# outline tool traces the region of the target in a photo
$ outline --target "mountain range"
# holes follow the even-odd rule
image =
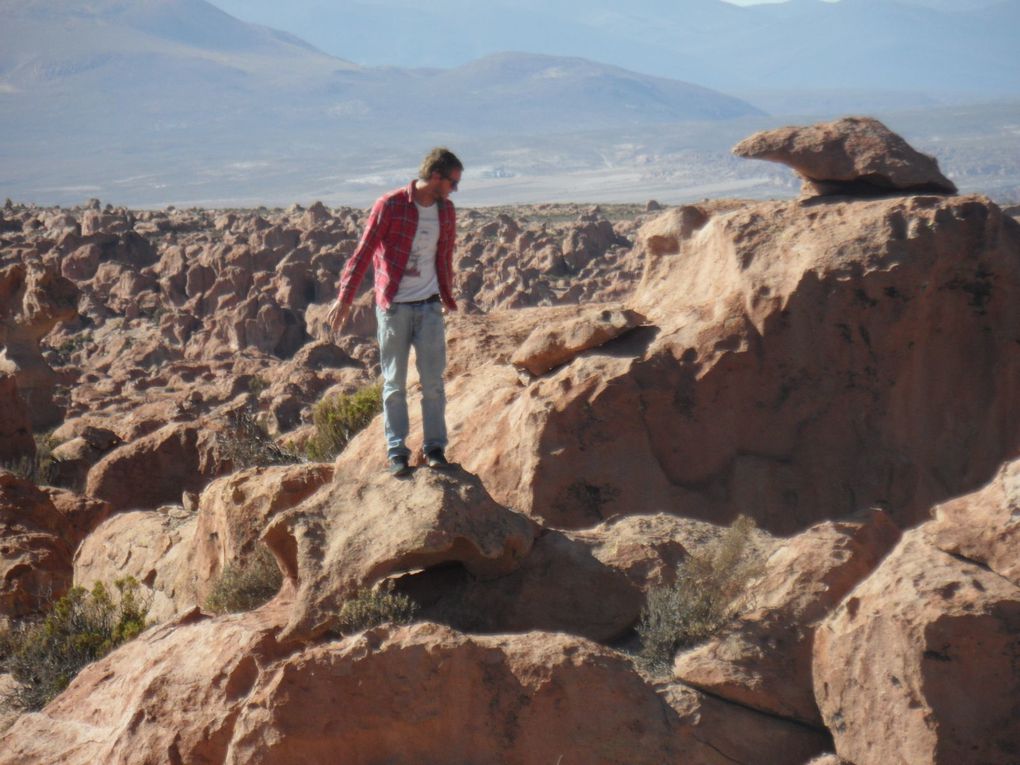
[[[710,78],[702,61],[713,44],[720,54],[756,39],[742,21],[749,12],[771,20],[765,39],[794,35],[798,26],[780,20],[826,12],[816,0],[798,0],[773,9],[741,8],[713,0],[685,3],[682,29],[675,9],[660,0],[639,0],[623,15],[568,0],[546,6],[527,0],[514,11],[497,0],[487,18],[490,37],[526,26],[549,38],[547,50],[587,53],[591,56],[489,51],[477,59],[467,55],[485,39],[470,36],[475,7],[455,0],[439,0],[424,10],[408,7],[374,31],[365,25],[384,6],[378,3],[345,4],[343,21],[320,5],[319,26],[383,47],[403,40],[402,50],[449,55],[465,60],[453,66],[378,66],[357,63],[357,45],[347,57],[334,56],[290,33],[239,20],[204,0],[6,0],[0,12],[0,194],[28,201],[72,203],[98,195],[138,206],[182,202],[210,205],[282,202],[309,194],[359,204],[384,187],[404,180],[425,146],[447,142],[470,154],[472,171],[493,184],[491,198],[581,198],[590,193],[644,195],[680,184],[691,193],[744,189],[748,173],[775,192],[776,171],[747,170],[727,156],[727,147],[751,131],[775,125],[779,113],[813,102],[815,114],[932,105],[937,96],[858,87],[847,73],[846,88],[812,93],[792,87],[800,70],[809,78],[823,64],[805,58],[800,67],[774,78],[772,91],[760,89],[753,101],[704,85]],[[646,74],[609,63],[643,38],[649,71],[663,72],[671,59],[706,77],[685,79]],[[1010,0],[973,12],[1010,17],[1020,0]],[[1016,80],[1015,73],[993,66],[981,87]],[[910,8],[878,0],[843,0],[838,6],[893,6],[903,14]],[[856,38],[844,42],[844,58],[851,62],[866,58]],[[433,13],[450,12],[445,37],[433,35]],[[957,13],[913,7],[919,18],[947,17]],[[993,61],[997,43],[971,47]],[[608,181],[606,172],[620,172],[620,186]],[[572,32],[554,22],[574,18]],[[1014,118],[1008,108],[1002,116],[1004,127]],[[823,43],[813,38],[804,43],[813,50]],[[415,17],[421,25],[398,32]]]
[[[289,29],[326,51],[366,64],[452,67],[494,52],[509,50],[537,51],[594,59],[642,72],[689,81],[755,100],[780,91],[875,90],[924,94],[937,100],[1020,94],[1020,56],[1015,33],[1020,26],[1020,0],[797,0],[740,7],[718,0],[631,0],[625,4],[608,0],[491,0],[483,4],[459,0],[435,0],[424,5],[406,0],[363,0],[343,3],[297,2],[283,6],[273,0],[213,0],[237,16]]]

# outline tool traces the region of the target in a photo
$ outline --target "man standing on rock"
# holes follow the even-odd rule
[[[457,189],[464,165],[446,148],[438,147],[429,152],[421,164],[418,179],[379,198],[373,206],[361,240],[342,272],[338,297],[326,317],[334,333],[340,333],[347,319],[356,293],[371,259],[374,269],[374,289],[383,385],[384,424],[390,473],[397,476],[408,475],[410,452],[405,443],[409,427],[406,393],[407,363],[413,345],[421,384],[425,460],[429,467],[443,469],[449,466],[444,453],[447,443],[443,373],[446,360],[444,309],[454,311],[452,258],[456,234],[455,209],[448,195]]]

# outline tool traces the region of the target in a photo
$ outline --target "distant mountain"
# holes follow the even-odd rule
[[[308,157],[329,153],[369,167],[380,146],[416,152],[447,135],[550,135],[696,120],[709,121],[762,114],[746,101],[696,85],[644,75],[583,59],[503,52],[450,69],[362,67],[324,53],[294,36],[240,21],[201,0],[9,0],[0,9],[0,191],[36,189],[43,195],[107,185],[166,187],[168,167],[176,180],[202,187],[207,177],[238,179],[289,152]],[[272,171],[281,181],[293,171],[284,166]]]
[[[1020,15],[1020,0],[800,0],[740,7],[718,0],[629,0],[489,0],[484,4],[455,0],[433,0],[426,4],[397,0],[377,0],[336,4],[299,2],[282,6],[274,0],[214,0],[219,5],[245,18],[271,20],[326,50],[364,64],[388,63],[404,66],[453,66],[500,50],[523,50],[593,59],[634,70],[697,83],[731,93],[754,94],[761,91],[860,91],[868,89],[891,93],[913,92],[946,99],[1020,95],[1020,55],[1014,22]]]

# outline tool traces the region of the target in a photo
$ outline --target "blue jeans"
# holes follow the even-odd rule
[[[407,367],[410,349],[414,346],[422,393],[421,405],[424,435],[424,451],[446,447],[445,398],[443,375],[446,363],[445,326],[441,303],[434,302],[414,304],[394,303],[385,311],[376,306],[380,360],[383,378],[382,394],[384,415],[384,426],[388,457],[402,456],[409,457],[410,452],[405,443],[409,428],[406,388]]]

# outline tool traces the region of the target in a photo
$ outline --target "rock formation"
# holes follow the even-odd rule
[[[957,187],[939,171],[937,161],[932,157],[917,152],[902,138],[876,119],[864,117],[846,117],[835,121],[803,127],[789,127],[757,133],[745,139],[734,147],[733,153],[740,157],[778,162],[792,167],[804,180],[803,195],[873,195],[908,192],[920,192],[954,194]]]
[[[249,467],[252,447],[308,441],[314,402],[374,382],[378,367],[368,286],[357,300],[348,336],[335,345],[323,325],[340,270],[355,244],[365,213],[316,205],[280,211],[132,211],[94,203],[70,211],[6,204],[0,232],[0,302],[6,346],[34,348],[50,371],[48,389],[17,370],[0,376],[0,434],[12,458],[35,452],[25,409],[14,394],[25,380],[68,416],[48,438],[61,488],[44,487],[0,470],[0,621],[38,617],[42,593],[61,594],[73,582],[86,586],[133,575],[151,603],[151,628],[84,671],[41,712],[20,715],[0,738],[0,763],[206,763],[545,762],[863,765],[1017,763],[1020,628],[1020,224],[983,196],[959,196],[933,163],[875,121],[853,119],[751,137],[737,153],[791,163],[805,178],[805,200],[766,202],[720,200],[676,208],[548,206],[462,211],[458,261],[463,312],[448,317],[450,471],[417,468],[403,481],[384,474],[379,417],[333,463]],[[661,669],[639,662],[641,612],[651,589],[672,584],[713,545],[738,513],[759,521],[750,547],[765,560],[736,618]],[[275,598],[252,612],[211,618],[200,611],[217,577],[266,544],[284,575]],[[352,630],[336,618],[350,599],[381,588],[416,602],[415,623]],[[81,292],[77,317],[58,297],[73,292]]]
[[[814,653],[815,694],[825,722],[835,739],[837,752],[856,763],[923,762],[938,765],[965,762],[1007,763],[1015,761],[1020,737],[1020,676],[1016,671],[1017,651],[1020,646],[1020,588],[983,567],[939,551],[925,539],[925,526],[904,533],[903,540],[875,572],[859,585],[817,629]]]
[[[697,206],[649,223],[639,236],[648,256],[642,283],[627,305],[646,319],[635,329],[534,379],[522,379],[507,362],[537,324],[571,321],[577,314],[526,316],[503,312],[451,323],[451,356],[464,348],[471,353],[471,369],[455,372],[448,386],[451,457],[482,478],[492,497],[551,526],[588,527],[618,513],[665,511],[722,522],[744,511],[774,532],[787,533],[873,505],[887,507],[900,525],[924,519],[932,504],[983,485],[1020,445],[1020,335],[1020,227],[981,197],[906,196],[879,200],[835,200],[814,206],[791,202]],[[336,464],[339,474],[366,475],[381,468],[378,422],[357,437]],[[419,429],[412,406],[412,434]]]
[[[495,503],[475,476],[460,472],[447,474],[418,471],[409,481],[395,481],[385,473],[361,485],[341,475],[298,507],[273,519],[262,536],[281,564],[281,569],[297,589],[296,603],[284,634],[308,639],[328,632],[343,600],[395,573],[453,562],[461,563],[473,576],[496,576],[514,571],[531,549],[536,529],[526,518]]]
[[[52,599],[61,597],[71,585],[71,557],[74,551],[68,541],[70,535],[67,521],[45,493],[29,481],[18,477],[10,472],[0,469],[0,617],[16,618],[41,613]]]
[[[57,274],[53,268],[30,261],[0,268],[0,374],[14,375],[21,398],[25,400],[34,430],[51,427],[61,421],[63,413],[54,403],[53,392],[59,378],[42,357],[39,342],[59,323],[75,316],[78,292],[73,283]]]

